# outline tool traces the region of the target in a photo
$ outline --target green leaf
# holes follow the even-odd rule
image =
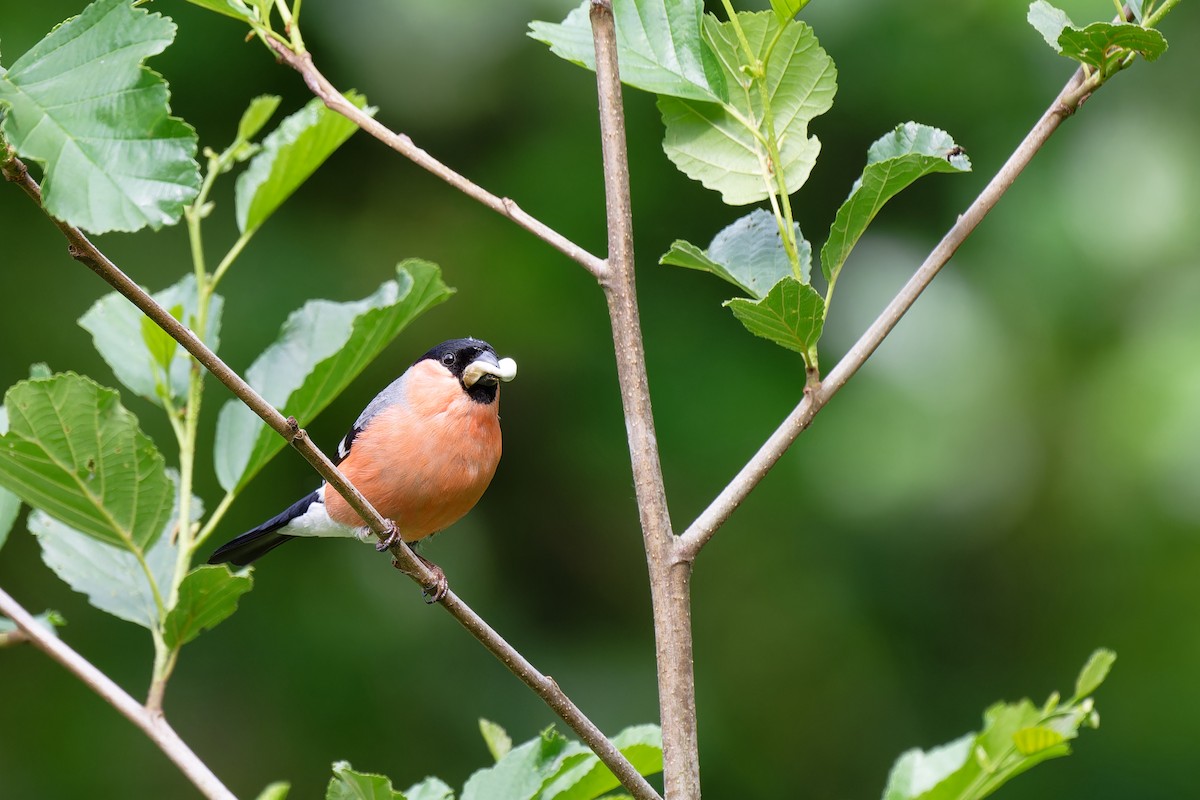
[[[103,543],[53,519],[42,511],[34,510],[29,515],[28,526],[41,545],[43,562],[75,591],[85,594],[93,606],[112,615],[153,630],[159,622],[159,602],[163,600],[162,593],[171,585],[175,573],[177,550],[169,536],[161,536],[154,545],[140,557],[135,553]]]
[[[714,238],[706,252],[687,242],[678,239],[659,262],[710,272],[740,288],[756,299],[761,299],[783,277],[793,274],[774,215],[762,209],[756,209],[725,228]],[[807,284],[811,265],[811,246],[795,225],[802,281]]]
[[[809,0],[771,0],[771,6],[777,17],[782,23],[792,19],[801,10],[808,4]]]
[[[823,329],[825,306],[823,298],[810,286],[788,276],[777,282],[763,299],[734,298],[725,303],[747,330],[758,336],[766,338],[785,348],[802,354],[810,365],[815,366],[815,348]]]
[[[728,97],[725,76],[713,52],[701,36],[702,0],[614,0],[612,5],[616,29],[620,76],[623,83],[652,93],[705,101],[725,101]],[[581,6],[570,12],[562,23],[530,22],[529,36],[550,46],[552,52],[562,58],[594,71],[595,53],[589,13],[590,0],[586,0]]]
[[[1030,5],[1026,20],[1041,34],[1051,48],[1060,53],[1062,48],[1058,41],[1060,35],[1065,28],[1075,28],[1074,24],[1064,11],[1043,0],[1036,0]]]
[[[1013,735],[1013,740],[1018,752],[1024,755],[1032,755],[1060,744],[1064,741],[1064,736],[1058,731],[1042,726],[1032,726],[1017,730]]]
[[[538,796],[538,800],[590,800],[619,787],[620,783],[610,770],[593,754],[589,753],[585,758],[565,766],[551,778]],[[627,728],[611,738],[614,744],[642,776],[651,775],[662,771],[662,748],[661,731],[657,725],[642,725]]]
[[[358,129],[354,123],[326,107],[319,98],[314,98],[299,111],[284,119],[276,129],[263,140],[262,148],[236,182],[235,207],[239,229],[243,234],[255,231],[335,151]],[[365,98],[351,91],[345,98],[360,109],[365,108]],[[375,109],[367,109],[367,113],[373,114]]]
[[[512,748],[512,740],[503,727],[496,723],[480,717],[479,724],[481,734],[494,761],[500,761]]]
[[[403,792],[404,800],[454,800],[454,792],[452,788],[441,780],[435,777],[429,777],[423,781],[410,787]]]
[[[239,598],[253,587],[250,574],[232,574],[227,565],[201,565],[186,575],[180,585],[178,601],[168,614],[163,627],[164,640],[169,648],[174,649],[195,639],[202,631],[213,628],[236,611]]]
[[[246,5],[242,0],[188,0],[190,3],[232,18],[247,21],[256,20],[258,16],[255,10]]]
[[[121,383],[136,394],[160,406],[162,402],[158,389],[162,384],[161,356],[170,349],[168,390],[173,401],[179,406],[186,401],[193,358],[184,350],[163,344],[159,354],[152,351],[148,342],[147,325],[155,331],[174,346],[175,341],[150,321],[122,295],[112,292],[99,299],[79,320],[79,324],[92,335],[95,347]],[[199,303],[195,278],[190,272],[173,285],[152,295],[157,303],[171,310],[172,316],[194,327]],[[219,294],[211,296],[203,341],[214,351],[218,349],[223,300]],[[176,308],[182,309],[180,315],[175,313]]]
[[[546,781],[556,775],[567,762],[575,763],[584,759],[589,752],[586,747],[576,742],[570,742],[549,727],[539,736],[514,748],[493,766],[476,771],[464,785],[461,800],[532,800],[539,795]]]
[[[20,155],[44,165],[43,191],[45,208],[52,216],[95,233],[117,230],[130,231],[176,223],[200,187],[195,131],[180,119],[169,116],[168,89],[161,76],[141,65],[143,60],[163,51],[174,39],[176,26],[169,18],[134,7],[126,0],[97,0],[76,17],[63,23],[0,75],[0,106],[7,105],[2,132]]]
[[[237,132],[237,138],[244,141],[250,141],[258,134],[277,109],[281,101],[280,96],[270,95],[262,95],[253,99],[239,121]]]
[[[158,538],[171,515],[174,490],[164,468],[164,461],[151,440],[139,429],[136,418],[120,404],[117,392],[71,372],[49,378],[23,381],[10,388],[5,398],[10,424],[9,432],[0,439],[0,483],[32,506],[40,508],[66,524],[97,539],[135,551],[145,550]]]
[[[57,628],[65,625],[66,621],[58,611],[48,610],[40,614],[34,616],[34,620],[49,633],[57,638]],[[13,636],[19,629],[15,623],[6,617],[0,616],[0,648],[10,644],[17,638]]]
[[[404,796],[393,789],[390,779],[383,775],[355,772],[348,761],[334,762],[332,769],[335,776],[331,779],[326,792],[326,800],[406,800]]]
[[[1116,653],[1106,648],[1100,648],[1093,652],[1077,678],[1075,686],[1075,694],[1072,702],[1077,702],[1082,700],[1092,693],[1104,682],[1116,659]]]
[[[287,318],[276,341],[261,354],[245,373],[247,381],[270,402],[305,425],[330,403],[417,315],[448,298],[453,291],[443,284],[437,265],[417,259],[408,259],[397,266],[397,279],[385,282],[374,294],[360,301],[339,303],[323,300],[310,301]],[[240,402],[231,400],[222,408],[218,420],[214,460],[219,482],[226,491],[239,491],[287,443]]]
[[[1148,61],[1154,61],[1166,51],[1167,43],[1160,31],[1129,23],[1096,22],[1088,25],[1081,30],[1069,27],[1061,32],[1058,39],[1062,55],[1098,69],[1112,59],[1108,51],[1113,47],[1140,54]]]
[[[1069,740],[1076,738],[1080,726],[1093,722],[1094,711],[1090,700],[1061,706],[1052,700],[1040,709],[1027,699],[1012,704],[998,703],[986,710],[982,730],[962,737],[946,745],[926,751],[911,750],[903,754],[894,764],[882,800],[979,800],[990,795],[1011,779],[1041,762],[1070,754]],[[1088,674],[1092,661],[1081,673]]]
[[[140,322],[143,342],[150,354],[153,363],[165,371],[169,369],[172,360],[178,347],[178,342],[174,339],[147,317],[143,316]],[[182,320],[183,308],[178,304],[167,310],[177,320]]]
[[[936,128],[909,122],[901,125],[872,144],[868,152],[867,165],[848,198],[838,210],[827,240],[821,251],[821,269],[832,289],[848,255],[884,204],[902,190],[921,177],[938,172],[952,173],[970,171],[970,161],[948,134]]]
[[[20,500],[18,496],[6,489],[0,487],[0,548],[4,544],[20,510]],[[8,432],[8,421],[7,412],[4,406],[0,404],[0,436]]]
[[[664,151],[680,170],[709,189],[721,192],[724,203],[740,206],[766,199],[778,184],[774,172],[782,171],[789,195],[805,183],[820,150],[820,142],[807,134],[808,122],[830,109],[836,89],[836,69],[807,24],[792,21],[782,24],[772,12],[737,14],[757,60],[765,60],[766,86],[781,158],[774,171],[763,175],[768,153],[759,138],[767,136],[760,93],[740,69],[746,58],[732,25],[706,15],[703,21],[705,37],[721,62],[731,94],[727,104],[660,96],[658,106],[666,128]]]
[[[256,800],[285,800],[290,790],[290,786],[287,782],[279,781],[269,785],[257,796]]]

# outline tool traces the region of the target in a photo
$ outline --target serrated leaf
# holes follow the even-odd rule
[[[120,293],[112,292],[99,299],[79,320],[79,324],[92,335],[93,344],[120,382],[136,394],[161,407],[162,401],[158,393],[162,372],[154,366],[158,357],[148,348],[144,325],[154,325]],[[190,272],[170,287],[152,294],[160,305],[173,310],[177,307],[183,312],[176,317],[190,326],[194,325],[199,303],[195,278]],[[167,386],[172,399],[178,406],[186,401],[193,358],[184,349],[178,348],[172,351]],[[213,294],[210,301],[203,341],[214,351],[219,348],[219,334],[224,301],[220,295]],[[155,326],[153,327],[174,345],[175,341]]]
[[[405,800],[404,796],[392,788],[391,780],[382,775],[354,771],[348,761],[334,762],[332,768],[334,775],[327,788],[326,800]]]
[[[0,548],[3,546],[15,521],[20,509],[20,499],[12,492],[0,486]],[[8,423],[7,412],[4,406],[0,404],[0,436],[8,432]]]
[[[1116,653],[1106,648],[1101,648],[1094,651],[1076,679],[1075,694],[1072,702],[1078,702],[1094,692],[1105,680],[1116,659]]]
[[[97,539],[133,551],[144,551],[158,538],[171,515],[174,491],[164,469],[164,459],[138,425],[136,418],[121,405],[117,392],[71,372],[49,378],[23,381],[10,388],[4,399],[11,429],[0,440],[0,483],[28,504]]]
[[[385,282],[374,294],[362,300],[345,303],[312,300],[288,317],[276,342],[261,354],[245,373],[247,381],[273,405],[305,425],[330,403],[410,321],[429,308],[445,300],[453,291],[443,284],[437,265],[417,259],[408,259],[397,266],[397,279]],[[218,420],[214,460],[219,482],[226,491],[239,491],[287,443],[239,401],[229,401],[221,410]]]
[[[237,138],[244,141],[250,141],[258,134],[277,109],[281,101],[281,97],[274,95],[261,95],[253,99],[240,119],[237,131]]]
[[[542,791],[537,796],[537,800],[591,800],[619,787],[620,783],[610,770],[593,754],[589,753],[586,757],[576,762],[565,765],[548,781]],[[638,773],[644,776],[655,774],[662,771],[662,741],[660,728],[654,724],[628,727],[612,738],[612,742],[629,761]]]
[[[290,783],[279,781],[271,784],[264,788],[262,792],[257,796],[256,800],[285,800],[290,790]]]
[[[1027,20],[1043,37],[1052,49],[1061,53],[1062,48],[1058,41],[1060,35],[1065,28],[1075,27],[1068,15],[1062,10],[1043,0],[1036,0],[1030,4]]]
[[[620,76],[623,83],[652,93],[715,102],[729,99],[725,76],[713,52],[701,36],[702,0],[615,0],[612,4],[616,31]],[[550,46],[552,52],[562,58],[595,71],[595,53],[589,13],[590,4],[589,0],[568,14],[562,23],[530,22],[529,36]]]
[[[163,636],[168,647],[174,649],[193,640],[203,631],[214,627],[235,612],[241,595],[252,589],[252,579],[249,573],[234,575],[226,565],[202,565],[186,575],[180,585],[177,604],[169,611],[163,627]]]
[[[66,620],[56,611],[48,610],[40,614],[34,616],[34,620],[51,635],[58,639],[57,628],[66,625]],[[20,630],[14,621],[0,615],[0,647],[8,645],[17,637],[13,636]]]
[[[163,594],[170,586],[175,573],[177,550],[169,536],[162,536],[140,559],[134,553],[99,541],[55,520],[38,509],[29,514],[28,527],[40,543],[44,563],[75,591],[85,594],[93,606],[112,615],[149,629],[156,628],[159,618],[159,607],[155,589],[159,590],[158,599],[165,601]]]
[[[452,788],[441,780],[435,777],[430,777],[410,787],[403,792],[404,800],[454,800],[454,792]]]
[[[320,99],[314,98],[299,111],[284,119],[277,128],[262,141],[260,152],[254,157],[236,182],[235,209],[239,230],[244,234],[255,231],[331,155],[358,129],[353,122],[327,108]],[[353,91],[345,95],[346,99],[360,109],[365,108],[365,98]],[[366,111],[373,116],[374,108]]]
[[[60,25],[0,75],[0,105],[7,105],[2,132],[19,154],[43,165],[43,202],[50,215],[95,233],[156,228],[176,222],[201,186],[196,160],[196,134],[185,122],[169,115],[167,85],[160,75],[142,66],[143,60],[163,51],[174,39],[176,26],[169,18],[134,7],[126,0],[96,0],[78,16]]]
[[[751,333],[770,340],[785,348],[802,354],[811,366],[815,349],[823,329],[825,307],[823,298],[810,286],[788,276],[781,280],[760,300],[735,298],[726,302],[734,314]]]
[[[1064,736],[1059,732],[1043,726],[1030,726],[1016,731],[1013,735],[1013,741],[1018,751],[1023,755],[1031,755],[1058,745],[1064,741]]]
[[[461,800],[532,800],[537,797],[546,781],[558,773],[565,764],[581,761],[590,751],[578,742],[570,742],[550,728],[537,737],[514,748],[503,758],[493,766],[479,770],[472,774],[464,785]]]
[[[740,288],[756,299],[761,299],[780,279],[793,273],[774,215],[762,209],[757,209],[724,228],[713,240],[706,252],[683,240],[674,241],[670,250],[660,259],[660,263],[673,265],[710,272]],[[798,246],[802,282],[808,283],[811,264],[811,245],[802,235],[798,225],[794,227]]]
[[[819,140],[808,135],[808,122],[830,109],[836,89],[836,69],[809,26],[796,20],[782,24],[772,12],[738,13],[738,18],[757,59],[766,60],[765,75],[768,97],[780,150],[780,163],[764,176],[767,151],[759,139],[767,135],[760,95],[740,69],[746,58],[732,25],[706,15],[703,20],[704,35],[721,63],[731,92],[727,105],[661,96],[658,105],[666,130],[663,150],[681,171],[708,188],[720,192],[725,203],[740,206],[765,199],[777,187],[775,173],[783,172],[788,195],[804,185],[820,150]]]
[[[481,734],[494,761],[500,761],[512,748],[512,740],[503,727],[496,723],[480,717],[479,724]]]
[[[808,4],[809,0],[771,0],[771,5],[772,9],[780,21],[786,21],[791,19]]]
[[[241,0],[188,0],[190,3],[232,18],[246,21],[255,20],[258,14]]]
[[[872,144],[868,152],[867,165],[848,198],[838,210],[828,238],[821,251],[821,269],[829,284],[834,284],[847,257],[868,226],[886,202],[919,178],[937,172],[965,172],[970,170],[970,161],[948,134],[941,130],[912,122],[901,125]]]
[[[1160,31],[1129,23],[1095,22],[1081,29],[1069,27],[1062,30],[1058,38],[1061,54],[1097,69],[1110,60],[1109,50],[1114,47],[1140,54],[1148,61],[1154,61],[1166,51],[1167,43]]]

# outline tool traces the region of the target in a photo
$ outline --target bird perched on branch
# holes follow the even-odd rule
[[[391,534],[376,546],[382,552],[400,539],[412,543],[442,530],[459,520],[475,505],[491,481],[501,455],[501,435],[498,413],[499,382],[514,379],[517,365],[511,358],[499,358],[488,342],[467,338],[446,341],[431,349],[370,402],[338,446],[336,462],[340,470],[394,527]],[[362,519],[327,483],[272,518],[216,549],[207,563],[245,566],[290,539],[308,536],[355,536],[364,539],[372,534]],[[439,567],[421,558],[438,577],[430,602],[439,601],[446,591],[445,578]]]

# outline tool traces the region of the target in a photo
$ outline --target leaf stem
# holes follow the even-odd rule
[[[1146,28],[1152,28],[1156,27],[1163,17],[1173,9],[1178,4],[1179,0],[1165,0],[1162,6],[1161,6],[1146,18],[1144,18],[1142,26]]]

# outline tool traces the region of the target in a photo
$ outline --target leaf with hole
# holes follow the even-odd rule
[[[118,393],[72,372],[45,378],[22,381],[8,390],[4,402],[9,415],[9,432],[0,438],[0,484],[21,497],[24,502],[99,540],[133,551],[147,550],[161,534],[172,512],[174,489],[164,469],[164,460],[151,441],[139,428],[136,418],[120,404]]]
[[[193,359],[185,349],[171,346],[178,344],[119,293],[112,292],[97,300],[79,320],[79,324],[92,335],[93,344],[120,382],[136,394],[161,406],[160,387],[169,391],[172,401],[179,406],[186,401]],[[199,305],[195,276],[189,273],[171,286],[153,294],[153,298],[162,306],[170,309],[173,316],[190,327],[195,326]],[[223,298],[215,293],[210,299],[203,340],[208,347],[215,351],[219,348],[220,325],[223,309]],[[167,383],[163,387],[161,360],[170,351]],[[156,351],[151,349],[151,342],[155,342]]]
[[[706,15],[703,20],[704,36],[721,62],[730,91],[727,104],[663,96],[657,101],[666,129],[663,148],[672,162],[688,176],[720,194],[728,205],[743,205],[763,200],[778,189],[778,173],[782,172],[788,195],[804,185],[820,151],[820,142],[808,133],[808,123],[830,109],[836,89],[836,69],[808,25],[796,21],[780,22],[773,12],[737,14],[756,60],[765,62],[766,108],[758,90],[742,69],[748,59],[731,24]],[[780,162],[772,166],[765,143],[768,137],[765,114],[769,108],[779,148]]]
[[[869,149],[866,168],[836,215],[820,257],[822,271],[830,287],[830,296],[846,259],[875,216],[891,198],[920,178],[933,173],[959,173],[970,171],[970,161],[962,150],[946,132],[910,121],[900,125],[871,145]]]
[[[677,240],[660,260],[660,264],[667,264],[709,272],[731,283],[757,299],[764,297],[771,288],[785,276],[794,276],[774,215],[764,209],[757,209],[728,226],[715,236],[707,250],[703,250],[685,241]],[[811,265],[811,244],[802,237],[798,224],[794,228],[797,242],[801,282],[808,283]]]
[[[362,300],[342,303],[313,299],[287,318],[277,340],[260,355],[245,373],[246,379],[272,405],[306,425],[339,394],[411,321],[429,308],[447,299],[452,292],[442,281],[438,267],[430,262],[410,258],[396,267],[396,279],[385,282],[374,294]],[[228,401],[218,416],[214,461],[218,479],[225,491],[240,491],[286,443],[240,401]]]
[[[184,208],[199,192],[200,178],[195,158],[196,134],[189,125],[169,114],[167,85],[160,75],[141,65],[144,59],[162,52],[174,39],[176,26],[169,18],[131,5],[127,0],[96,0],[77,16],[60,25],[0,75],[0,107],[6,107],[1,131],[19,154],[43,165],[43,202],[50,215],[95,233],[156,228],[178,222]]]
[[[243,234],[255,232],[315,171],[358,129],[353,122],[326,107],[320,99],[314,98],[299,111],[284,119],[277,128],[262,141],[260,150],[236,181],[235,212],[239,229]],[[351,91],[345,98],[361,110],[366,106],[365,98]],[[367,113],[373,115],[375,109],[366,109]]]
[[[728,96],[724,74],[713,52],[701,35],[702,0],[615,0],[612,4],[616,31],[620,76],[623,83],[652,93],[712,102],[727,100]],[[529,27],[531,37],[548,45],[557,56],[595,71],[595,52],[589,12],[592,3],[588,0],[571,12],[562,23],[532,22]]]

